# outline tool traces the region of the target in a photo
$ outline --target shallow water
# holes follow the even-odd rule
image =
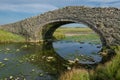
[[[101,45],[99,45],[88,43],[84,43],[68,41],[57,41],[52,43],[46,44],[36,44],[30,43],[32,44],[20,43],[14,43],[4,44],[0,44],[0,79],[5,79],[12,78],[16,79],[18,78],[21,80],[22,80],[25,78],[27,80],[58,80],[58,77],[60,73],[64,71],[67,67],[65,66],[67,62],[67,60],[73,60],[77,58],[79,59],[79,63],[88,64],[96,63],[101,61],[101,56],[96,52],[99,52],[101,49]],[[96,47],[99,46],[99,48]]]
[[[79,59],[79,63],[88,64],[96,63],[101,61],[102,57],[97,53],[101,50],[102,46],[101,44],[94,44],[87,42],[83,43],[85,42],[80,42],[66,41],[56,41],[58,42],[54,42],[53,45],[54,49],[56,52],[58,54],[62,57],[68,60],[75,60],[73,59],[78,58]]]

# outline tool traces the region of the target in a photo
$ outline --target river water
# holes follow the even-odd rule
[[[98,53],[101,49],[101,44],[94,44],[87,42],[82,42],[64,41],[54,41],[56,42],[40,44],[28,43],[9,43],[5,44],[1,43],[0,46],[0,80],[8,79],[11,78],[23,80],[58,80],[59,76],[60,73],[67,69],[66,63],[67,64],[69,60],[73,61],[77,59],[78,63],[81,64],[91,64],[100,62],[102,58]]]

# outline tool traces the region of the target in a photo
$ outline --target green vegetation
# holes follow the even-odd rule
[[[55,39],[60,40],[60,39],[65,40],[78,41],[85,42],[83,41],[87,42],[91,42],[100,43],[100,39],[98,35],[95,33],[94,32],[94,31],[89,28],[85,27],[87,28],[64,28],[66,27],[62,28],[64,27],[57,29],[54,34],[53,37],[54,35]]]
[[[93,75],[92,76],[92,80],[120,80],[120,46],[116,47],[111,47],[114,48],[114,49],[116,53],[116,54],[112,59],[112,60],[103,65],[98,66],[95,71]]]
[[[6,31],[0,30],[0,42],[2,43],[3,42],[7,42],[5,43],[10,42],[25,42],[25,39],[22,37],[18,35],[14,34],[11,33]]]
[[[88,73],[88,71],[84,69],[73,69],[69,71],[68,71],[61,75],[60,80],[120,80],[120,46],[116,47],[112,47],[112,49],[114,49],[116,54],[110,61],[105,63],[106,64],[102,64],[98,65],[96,69],[92,70],[91,69]]]
[[[77,41],[85,41],[83,42],[92,41],[90,42],[94,41],[98,42],[99,41],[100,43],[99,36],[96,34],[82,34],[84,35],[71,36],[66,37],[64,40],[68,40]]]
[[[58,40],[60,39],[64,39],[65,37],[65,35],[64,34],[59,32],[55,32],[55,34],[53,34],[54,38]]]
[[[71,28],[61,27],[63,28],[58,28],[54,33],[53,35],[55,39],[60,40],[61,39],[65,40],[80,41],[88,41],[88,40],[92,42],[93,40],[95,42],[96,40],[98,44],[100,42],[99,37],[97,34],[94,34],[93,30],[92,30],[89,28]],[[25,38],[24,38],[21,36],[14,34],[11,33],[6,31],[0,30],[0,40],[1,44],[3,42],[25,42]]]
[[[88,71],[87,71],[84,69],[73,69],[71,70],[66,72],[61,76],[59,80],[90,80],[90,77]]]
[[[79,32],[84,33],[89,33],[94,31],[92,30],[91,29],[87,27],[83,28],[79,27],[75,28],[77,27],[60,27],[62,28],[58,28],[56,31],[56,32],[67,33],[81,33]]]

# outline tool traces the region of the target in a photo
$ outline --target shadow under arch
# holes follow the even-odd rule
[[[47,22],[47,23],[43,25],[42,30],[42,37],[44,41],[51,41],[53,36],[53,34],[57,28],[58,28],[63,25],[72,23],[76,23],[81,24],[81,23],[85,25],[86,25],[91,29],[97,34],[99,35],[97,36],[99,36],[102,43],[102,46],[107,46],[106,41],[106,40],[100,30],[97,29],[96,25],[92,25],[94,24],[91,22],[89,22],[81,20],[73,20],[69,19],[71,20],[67,19],[62,19],[60,20],[56,20],[49,22]]]

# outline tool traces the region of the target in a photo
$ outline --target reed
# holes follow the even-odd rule
[[[74,68],[71,70],[67,71],[61,75],[59,80],[90,80],[90,77],[88,71],[84,69],[78,69]]]

